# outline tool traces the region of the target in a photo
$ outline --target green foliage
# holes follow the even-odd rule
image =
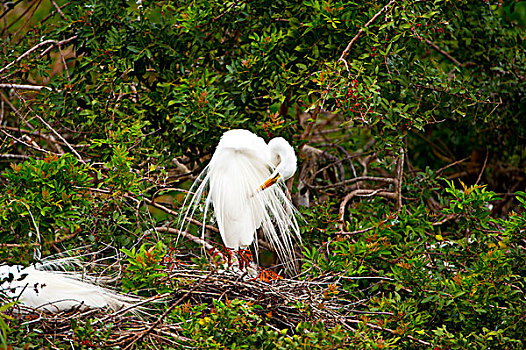
[[[462,189],[457,189],[452,181],[448,181],[442,199],[444,203],[441,220],[435,222],[424,206],[413,207],[411,212],[405,210],[397,214],[386,212],[376,200],[353,209],[353,214],[368,213],[369,222],[360,222],[371,230],[353,235],[354,240],[345,239],[335,240],[322,250],[306,249],[305,254],[308,270],[317,274],[344,271],[344,289],[358,299],[371,298],[370,311],[391,312],[393,316],[377,317],[372,323],[399,330],[401,334],[425,335],[443,348],[483,348],[487,346],[521,348],[523,344],[521,333],[525,323],[519,319],[524,306],[524,254],[519,247],[524,236],[524,225],[520,230],[515,224],[519,221],[523,223],[523,216],[513,212],[502,218],[491,218],[488,207],[495,198],[495,193],[486,190],[485,186],[467,186],[460,182]],[[521,212],[526,209],[523,196],[520,192],[517,197],[521,203]]]
[[[184,256],[198,268],[210,267],[206,256],[193,256],[190,243],[176,245],[172,236],[152,234],[154,226],[174,227],[173,212],[157,215],[150,211],[152,201],[175,210],[189,184],[188,170],[195,176],[207,161],[224,130],[246,127],[267,139],[283,135],[298,149],[300,168],[291,194],[302,206],[302,277],[306,280],[333,279],[323,295],[353,305],[352,324],[301,323],[278,330],[258,303],[221,298],[209,304],[192,304],[190,297],[166,315],[166,322],[182,325],[175,341],[185,346],[216,348],[392,348],[466,349],[524,347],[526,196],[524,186],[526,163],[525,37],[526,4],[518,1],[328,1],[324,0],[232,2],[210,1],[56,1],[62,12],[55,10],[55,2],[16,2],[2,10],[3,63],[0,74],[2,108],[0,154],[0,260],[25,264],[53,252],[87,244],[95,250],[110,244],[126,254],[121,290],[146,296],[174,291],[192,281],[168,276],[166,251]],[[72,322],[73,347],[104,347],[115,328],[87,320]],[[48,347],[39,336],[41,329],[27,331],[4,316],[0,315],[1,345]],[[306,303],[289,307],[312,314],[312,305]],[[402,154],[405,158],[400,178],[394,172]],[[35,90],[13,87],[9,84],[46,86]]]
[[[71,233],[78,230],[83,220],[83,207],[89,203],[86,194],[82,192],[91,179],[87,167],[79,162],[74,156],[68,154],[61,157],[49,156],[42,160],[31,159],[20,164],[12,163],[10,168],[5,170],[3,176],[6,182],[6,186],[0,198],[3,204],[0,210],[0,228],[5,233],[0,236],[0,241],[4,243],[14,242],[26,244],[27,248],[24,255],[15,257],[22,261],[26,261],[31,246],[40,246],[45,250],[49,249],[49,244],[54,242],[67,233]],[[12,255],[8,255],[3,258],[12,258]]]
[[[371,341],[365,340],[362,333],[352,335],[339,327],[329,327],[322,323],[300,323],[293,331],[292,335],[285,329],[278,331],[265,325],[265,319],[269,315],[259,315],[255,313],[262,307],[252,306],[238,299],[230,301],[214,301],[210,314],[203,314],[203,306],[191,308],[187,304],[180,307],[174,314],[176,320],[183,321],[183,336],[193,340],[184,345],[202,348],[222,349],[227,348],[252,349],[295,349],[302,348],[306,349],[317,348],[323,349],[347,347],[352,344],[363,349],[373,349],[379,346],[389,346],[390,342],[377,338]],[[191,323],[187,320],[191,314]]]
[[[7,335],[10,330],[9,326],[6,322],[6,320],[11,320],[12,318],[8,315],[5,314],[6,309],[7,310],[14,305],[14,302],[10,302],[12,303],[7,303],[0,306],[0,345],[1,345],[3,349],[7,348]]]
[[[160,285],[161,282],[166,282],[166,273],[162,272],[164,258],[165,254],[162,241],[158,241],[155,245],[148,248],[143,244],[137,252],[134,246],[130,251],[122,247],[122,252],[127,255],[127,259],[128,263],[125,272],[124,270],[123,287],[124,291],[129,292],[135,292],[146,289],[150,289],[160,293],[170,290],[164,285]]]

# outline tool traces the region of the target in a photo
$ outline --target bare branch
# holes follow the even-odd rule
[[[66,18],[60,7],[58,6],[54,0],[51,0],[51,2],[56,9],[57,11],[63,19],[67,19]]]
[[[86,163],[80,155],[69,142],[50,125],[41,117],[37,114],[34,115],[38,119],[50,130],[63,142],[64,142],[72,152],[82,164],[86,164]]]
[[[25,52],[12,62],[0,69],[0,74],[7,70],[8,69],[15,64],[19,62],[28,55],[42,47],[50,44],[51,46],[50,47],[56,46],[60,46],[70,42],[76,39],[77,38],[76,34],[75,36],[69,38],[61,41],[51,40],[47,40],[40,43],[34,46]]]
[[[40,152],[47,153],[45,154],[52,153],[54,152],[49,151],[35,145],[31,145],[31,144],[24,141],[6,132],[5,130],[1,129],[0,128],[0,132],[4,133],[6,136],[26,146],[27,147],[32,148]]]
[[[158,232],[166,232],[179,235],[184,237],[198,244],[203,246],[205,249],[210,250],[217,251],[217,249],[207,241],[200,238],[185,231],[173,228],[165,227],[156,227],[152,229]]]
[[[146,198],[144,198],[144,200],[147,204],[164,211],[169,214],[176,216],[180,215],[179,214],[179,213],[164,206],[160,204],[150,200]],[[213,226],[209,225],[205,225],[202,223],[192,218],[188,217],[185,219],[191,223],[198,225],[202,227],[203,225],[208,229],[214,232],[218,233],[219,229]]]
[[[486,167],[489,154],[489,150],[487,148],[486,150],[486,154],[482,169],[481,170],[477,179],[475,183],[475,185],[477,185],[481,179],[482,176]]]
[[[17,84],[12,84],[6,83],[8,84],[0,84],[0,88],[8,88],[24,90],[28,90],[39,91],[43,89],[45,89],[51,91],[52,89],[46,86],[31,85]]]
[[[357,182],[364,181],[374,181],[387,183],[391,183],[395,184],[396,180],[395,178],[384,177],[364,176],[360,176],[362,177],[358,177],[350,179],[343,180],[343,181],[328,185],[318,186],[306,184],[309,188],[320,190],[325,189],[339,187]]]
[[[462,68],[463,64],[457,60],[448,53],[440,48],[440,47],[430,40],[426,38],[425,41],[425,42],[438,52],[447,58],[451,61],[456,65]]]

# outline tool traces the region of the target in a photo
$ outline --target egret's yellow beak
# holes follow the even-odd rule
[[[262,184],[258,190],[258,192],[262,191],[268,188],[274,184],[278,181],[280,177],[279,173],[274,176],[268,179]]]

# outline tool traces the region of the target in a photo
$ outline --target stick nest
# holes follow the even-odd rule
[[[296,278],[262,281],[257,278],[251,278],[241,271],[205,271],[187,267],[166,270],[168,284],[172,286],[173,291],[144,300],[140,303],[126,310],[110,313],[105,310],[92,310],[86,311],[74,310],[53,314],[41,312],[18,305],[11,309],[8,313],[13,319],[10,323],[11,329],[15,325],[23,328],[23,332],[32,330],[41,334],[51,347],[58,343],[75,343],[89,346],[117,346],[128,348],[143,341],[174,346],[191,341],[181,336],[181,326],[167,317],[172,310],[185,304],[193,306],[206,304],[208,309],[202,313],[212,312],[214,300],[227,301],[237,299],[246,301],[248,305],[259,305],[253,312],[265,320],[264,324],[275,330],[288,329],[293,330],[300,322],[323,322],[327,327],[339,325],[352,330],[349,324],[359,322],[359,310],[354,310],[364,304],[359,301],[352,303],[345,293],[336,287],[337,280],[335,276],[320,277],[314,280],[303,280]],[[96,331],[105,335],[96,339],[97,345],[91,340],[82,340],[83,336],[73,328],[81,323],[85,332]]]

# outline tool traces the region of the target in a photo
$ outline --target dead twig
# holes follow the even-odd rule
[[[361,177],[356,177],[351,179],[347,179],[339,182],[328,185],[318,186],[314,185],[306,184],[306,186],[312,189],[320,190],[332,188],[340,187],[357,182],[364,181],[372,181],[388,183],[393,183],[397,182],[395,178],[384,177],[366,176],[365,176],[359,176]]]
[[[49,87],[45,86],[32,85],[18,84],[12,84],[6,83],[8,84],[0,84],[0,88],[8,88],[24,90],[40,91],[44,89],[49,91],[53,90]]]
[[[77,35],[74,36],[69,38],[61,41],[51,40],[47,40],[40,43],[34,46],[28,50],[18,57],[13,61],[4,67],[0,69],[0,74],[19,62],[26,57],[43,46],[50,45],[51,48],[55,46],[60,46],[68,43],[76,39]],[[44,52],[48,51],[47,48]]]
[[[156,227],[152,229],[158,232],[166,232],[182,236],[202,246],[207,250],[210,251],[210,250],[219,252],[215,247],[205,240],[202,239],[185,231],[173,228],[165,227]],[[150,231],[152,230],[149,230],[146,232]]]
[[[37,114],[35,114],[35,117],[51,131],[68,147],[81,163],[85,165],[86,163],[80,155],[68,141],[59,133],[49,124],[41,117]]]
[[[134,344],[142,339],[152,331],[155,327],[161,323],[164,319],[174,308],[178,306],[180,302],[184,300],[188,295],[198,288],[201,284],[205,283],[208,279],[215,271],[213,270],[205,277],[206,278],[195,285],[186,293],[170,306],[152,325],[136,337],[125,349],[126,350],[132,348]]]
[[[475,185],[477,185],[481,179],[482,176],[486,167],[488,159],[489,154],[489,150],[487,148],[486,150],[486,154],[484,162],[481,170],[477,179],[475,183]]]
[[[154,207],[162,210],[169,214],[173,215],[174,216],[179,216],[179,213],[151,200],[144,198],[145,203]],[[210,225],[206,225],[192,218],[188,217],[185,219],[191,223],[204,227],[214,232],[218,233],[219,229],[215,227]]]

